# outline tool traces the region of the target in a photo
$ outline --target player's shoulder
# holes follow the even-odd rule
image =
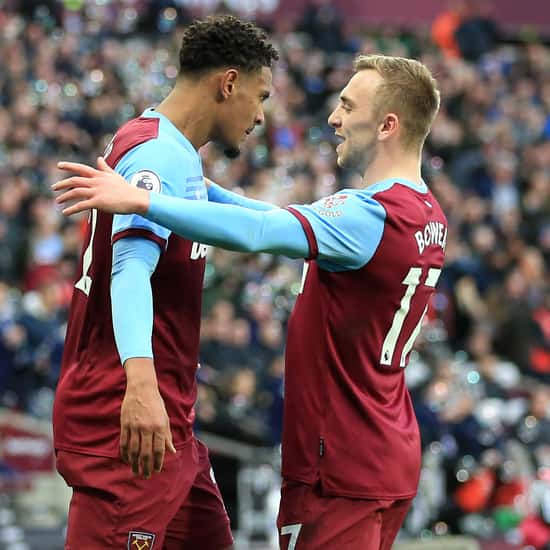
[[[388,179],[376,183],[362,190],[361,195],[377,202],[385,209],[388,220],[399,221],[404,226],[423,224],[428,220],[437,220],[445,224],[447,223],[446,217],[437,200],[431,192],[425,181],[418,183],[403,179]]]
[[[345,223],[350,220],[362,215],[364,208],[372,208],[374,201],[369,202],[355,189],[342,189],[331,195],[323,197],[308,205],[292,205],[292,209],[300,211],[304,214],[310,215],[326,222],[337,223]]]
[[[111,166],[116,166],[121,159],[130,151],[140,145],[156,139],[158,137],[160,121],[158,118],[139,117],[129,121],[120,127],[106,147],[103,153],[104,157]]]
[[[404,179],[391,178],[376,183],[366,188],[361,191],[362,196],[374,199],[380,202],[389,208],[393,208],[397,207],[400,209],[409,207],[415,204],[423,205],[438,204],[424,181],[416,182]]]
[[[332,209],[337,207],[341,207],[356,203],[357,200],[361,200],[360,196],[355,189],[341,189],[335,193],[318,199],[314,204],[321,208],[328,209]]]
[[[173,163],[179,166],[186,162],[194,164],[200,162],[198,154],[191,144],[168,119],[157,114],[152,110],[146,110],[140,117],[130,120],[119,129],[105,150],[104,156],[111,166],[116,166],[122,159],[127,165],[133,162],[146,162],[168,166]]]

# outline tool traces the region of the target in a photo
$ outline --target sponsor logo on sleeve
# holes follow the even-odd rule
[[[348,195],[342,194],[335,194],[337,195],[332,195],[318,201],[312,207],[319,215],[331,218],[339,217],[343,215],[343,211],[340,207],[345,203],[348,198]]]
[[[158,193],[161,191],[161,181],[159,177],[155,172],[148,170],[140,170],[134,174],[130,180],[130,184],[139,188]]]
[[[155,538],[155,534],[145,532],[131,531],[129,532],[127,548],[129,550],[152,550],[154,544]]]

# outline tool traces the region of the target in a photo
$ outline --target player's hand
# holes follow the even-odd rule
[[[131,466],[134,475],[141,475],[146,479],[150,477],[152,472],[161,472],[166,449],[172,453],[176,452],[172,439],[169,420],[163,400],[159,391],[155,375],[145,374],[150,371],[149,365],[143,364],[149,360],[129,359],[125,364],[127,375],[127,386],[121,409],[121,425],[120,450],[122,459]],[[130,372],[133,367],[134,373]]]
[[[62,211],[64,215],[69,216],[90,209],[96,209],[111,213],[125,214],[134,213],[143,214],[149,209],[149,191],[128,185],[124,178],[109,167],[103,158],[99,157],[97,161],[97,169],[81,163],[65,162],[59,162],[57,166],[62,170],[77,174],[51,185],[54,191],[63,191],[56,199],[57,204],[64,205],[72,201],[77,201],[70,206],[66,206]]]

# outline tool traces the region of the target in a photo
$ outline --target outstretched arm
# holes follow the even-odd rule
[[[215,183],[207,178],[204,178],[208,187],[208,201],[225,204],[230,204],[260,211],[264,211],[278,208],[277,206],[266,202],[250,198],[228,190]]]
[[[209,202],[167,199],[159,194],[151,194],[148,198],[149,205],[143,215],[149,219],[166,227],[186,238],[232,250],[243,252],[266,252],[288,256],[294,258],[304,258],[309,256],[309,248],[307,239],[299,222],[290,212],[278,208],[267,211],[258,211],[233,205],[218,204]]]
[[[98,159],[99,170],[77,163],[60,163],[59,167],[78,174],[53,185],[55,191],[66,191],[56,198],[60,205],[76,199],[77,203],[63,210],[64,214],[69,215],[92,208],[114,213],[136,213],[170,229],[186,238],[240,252],[267,252],[285,255],[294,258],[305,258],[310,256],[308,241],[300,223],[293,214],[283,209],[275,208],[265,211],[258,211],[238,206],[167,197],[128,185],[124,178],[109,168],[103,160]]]

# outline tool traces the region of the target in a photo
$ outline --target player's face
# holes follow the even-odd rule
[[[341,140],[336,149],[338,166],[356,170],[363,173],[374,157],[376,150],[378,129],[381,122],[378,115],[373,107],[376,90],[383,80],[381,76],[374,70],[363,70],[356,73],[350,80],[340,95],[338,105],[329,117],[328,122],[335,129],[335,133]]]
[[[253,130],[256,126],[264,123],[264,101],[269,97],[272,79],[272,71],[264,66],[260,71],[249,73],[240,72],[235,84],[235,90],[224,107],[220,123],[219,134],[219,139],[228,157],[236,157],[240,152],[240,145]]]

